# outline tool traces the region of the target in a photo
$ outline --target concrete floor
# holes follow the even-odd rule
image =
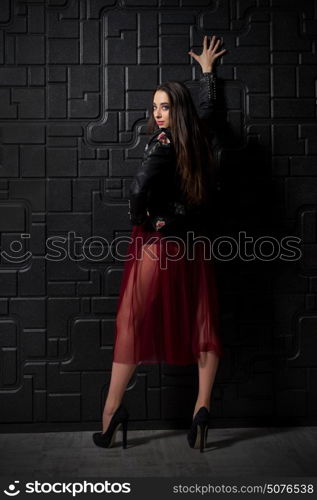
[[[70,477],[120,477],[173,477],[177,476],[200,477],[231,477],[264,474],[276,476],[315,476],[317,459],[317,427],[272,427],[270,428],[233,428],[209,429],[207,446],[203,454],[189,447],[186,438],[186,432],[182,430],[128,430],[128,449],[123,449],[121,443],[121,429],[117,433],[115,447],[106,449],[96,447],[92,441],[92,432],[79,432],[17,433],[0,434],[0,468],[2,476],[11,477],[36,475],[55,478]]]

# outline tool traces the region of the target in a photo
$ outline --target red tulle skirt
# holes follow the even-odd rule
[[[220,357],[224,354],[219,335],[219,307],[213,260],[204,259],[203,245],[195,244],[194,260],[187,258],[188,253],[177,242],[168,240],[159,232],[144,231],[142,225],[133,227],[127,254],[129,260],[125,260],[116,316],[114,345],[113,350],[113,361],[128,364],[151,364],[160,362],[179,365],[196,363],[202,352],[213,351]]]

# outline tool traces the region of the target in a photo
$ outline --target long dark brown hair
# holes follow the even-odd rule
[[[189,205],[195,205],[203,203],[206,201],[208,194],[206,187],[210,181],[214,179],[214,165],[212,149],[207,137],[205,127],[198,115],[190,92],[186,85],[178,81],[171,81],[160,84],[153,92],[152,97],[151,106],[149,110],[149,119],[147,123],[147,134],[153,134],[158,128],[153,115],[153,101],[155,92],[159,90],[165,91],[168,94],[170,102],[169,119],[169,125],[175,149],[177,164],[177,168],[180,175],[182,191]]]

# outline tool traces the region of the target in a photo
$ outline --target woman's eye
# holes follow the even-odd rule
[[[163,106],[161,107],[165,110],[169,109],[169,106]],[[152,108],[153,112],[156,108],[156,106],[153,106]]]

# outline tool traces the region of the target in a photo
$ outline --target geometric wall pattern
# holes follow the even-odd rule
[[[165,80],[179,80],[186,83],[196,101],[200,68],[187,52],[192,49],[199,53],[204,34],[221,37],[228,52],[217,64],[218,90],[213,144],[219,171],[218,232],[234,237],[241,231],[252,237],[267,235],[280,240],[289,234],[300,239],[302,255],[298,260],[244,261],[238,258],[216,264],[221,301],[222,334],[226,354],[218,370],[212,397],[212,415],[220,425],[280,421],[313,422],[317,416],[317,233],[316,15],[313,1],[223,0],[46,0],[19,1],[1,0],[0,28],[0,431],[26,424],[33,431],[45,426],[67,424],[81,428],[89,424],[99,424],[111,368],[115,315],[123,264],[112,255],[100,255],[101,243],[130,233],[131,226],[128,214],[128,188],[142,158],[146,137],[145,128],[152,89]],[[180,367],[162,364],[139,366],[125,394],[134,428],[156,428],[179,425],[178,414],[190,420],[197,387],[197,366]]]

